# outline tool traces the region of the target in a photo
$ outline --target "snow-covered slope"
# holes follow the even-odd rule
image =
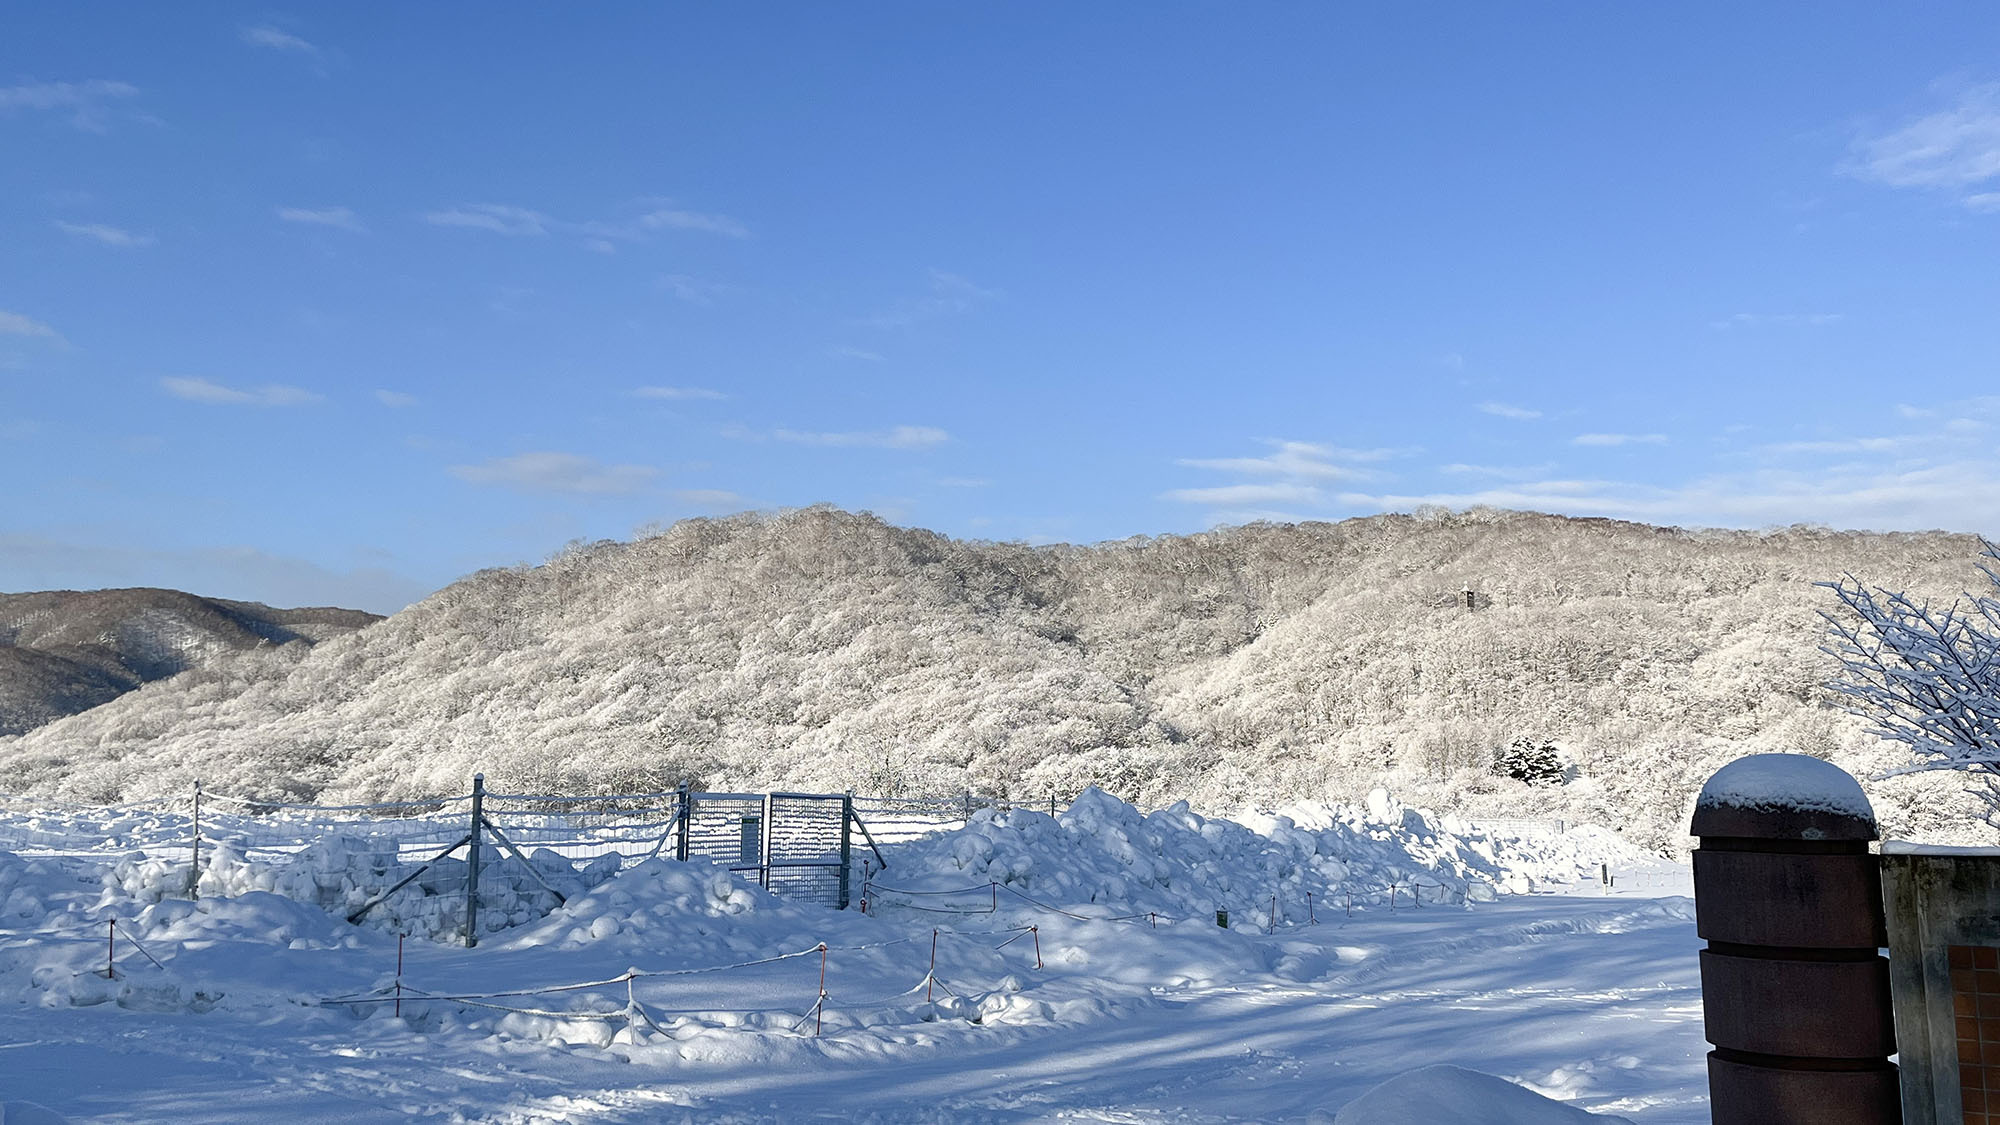
[[[649,539],[578,547],[540,567],[481,572],[362,632],[325,641],[299,659],[250,656],[215,672],[190,672],[18,738],[0,738],[0,789],[102,800],[187,791],[195,777],[237,793],[346,800],[461,792],[475,769],[517,791],[659,790],[685,780],[716,788],[1005,793],[1035,801],[1096,785],[1150,802],[1185,796],[1204,812],[1304,799],[1356,800],[1383,783],[1428,805],[1475,813],[1508,810],[1620,825],[1653,844],[1679,840],[1692,792],[1720,764],[1750,749],[1813,752],[1866,774],[1894,755],[1833,706],[1817,611],[1834,603],[1812,583],[1847,574],[1946,598],[1973,583],[1977,541],[1965,536],[1855,534],[1796,528],[1768,533],[1690,532],[1606,521],[1488,512],[1247,528],[1077,548],[958,541],[824,508],[774,516],[685,521]],[[1917,836],[1950,805],[1951,779],[1890,782],[1870,792],[1890,832]],[[1557,742],[1576,768],[1571,784],[1531,787],[1491,771],[1490,753],[1520,738]]]

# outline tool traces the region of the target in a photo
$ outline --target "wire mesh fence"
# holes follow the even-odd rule
[[[869,866],[880,868],[882,857],[848,794],[666,792],[582,795],[488,793],[478,777],[470,794],[430,800],[330,806],[242,798],[197,788],[187,796],[115,806],[93,806],[0,795],[0,849],[28,855],[94,857],[111,861],[111,877],[142,898],[270,890],[403,931],[476,942],[480,935],[538,917],[634,863],[653,858],[712,860],[777,894],[845,909]],[[946,826],[939,816],[900,822],[891,838],[905,839]]]

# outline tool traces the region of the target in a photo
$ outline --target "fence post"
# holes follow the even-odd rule
[[[476,946],[478,938],[478,887],[481,863],[484,787],[483,773],[475,773],[473,780],[468,857],[464,940],[467,948]]]
[[[1878,953],[1886,939],[1878,861],[1867,845],[1878,836],[1874,814],[1857,781],[1836,766],[1804,755],[1760,754],[1738,759],[1709,778],[1697,801],[1690,832],[1701,839],[1693,858],[1698,935],[1709,943],[1700,953],[1705,1036],[1715,1049],[1708,1055],[1712,1121],[1719,1125],[1892,1125],[1902,1122],[1899,1070],[1888,1058],[1897,1051],[1892,1015],[1888,961]]]
[[[771,844],[774,833],[773,802],[772,795],[768,792],[763,796],[758,859],[762,886],[768,891],[771,883]]]
[[[202,783],[197,779],[194,784],[192,827],[192,857],[187,882],[187,891],[191,899],[198,900],[199,896],[198,886],[200,874],[200,822]]]
[[[691,818],[693,814],[690,782],[684,780],[677,789],[678,805],[678,817],[675,859],[684,862],[689,859],[690,849]]]
[[[838,902],[838,909],[846,910],[850,901],[851,830],[850,825],[853,818],[853,795],[851,791],[842,796],[842,807],[840,837],[840,856]]]

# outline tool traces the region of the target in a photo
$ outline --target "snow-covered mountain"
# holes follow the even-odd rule
[[[1845,575],[1947,599],[1977,582],[1975,537],[1791,528],[1767,532],[1688,531],[1612,521],[1481,510],[1241,528],[1076,547],[960,541],[824,507],[786,513],[684,521],[653,537],[575,547],[541,566],[480,572],[369,628],[314,645],[262,649],[182,674],[0,744],[0,789],[100,800],[184,790],[197,777],[222,790],[342,800],[461,792],[474,769],[513,790],[768,786],[881,793],[978,790],[1036,799],[1096,785],[1144,802],[1188,797],[1211,809],[1298,798],[1355,799],[1378,783],[1433,807],[1575,816],[1615,825],[1656,843],[1679,837],[1693,789],[1725,760],[1749,750],[1801,750],[1865,772],[1894,758],[1820,687],[1835,666],[1818,648],[1832,597],[1813,583]],[[1519,738],[1556,742],[1574,766],[1567,784],[1531,786],[1494,772],[1491,753]],[[1957,783],[1948,777],[1876,785],[1876,804],[1893,830],[1939,815]]]
[[[175,590],[141,588],[0,594],[0,735],[21,733],[58,718],[94,707],[146,683],[210,664],[259,646],[296,644],[302,647],[357,629],[380,619],[378,615],[337,608],[276,609],[260,604],[205,598]]]

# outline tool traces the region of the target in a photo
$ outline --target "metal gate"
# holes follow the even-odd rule
[[[682,792],[675,827],[675,855],[682,860],[697,857],[728,863],[730,869],[774,893],[819,901],[843,910],[849,905],[854,887],[854,830],[858,827],[871,852],[874,844],[855,816],[851,795],[787,793],[747,794]]]

